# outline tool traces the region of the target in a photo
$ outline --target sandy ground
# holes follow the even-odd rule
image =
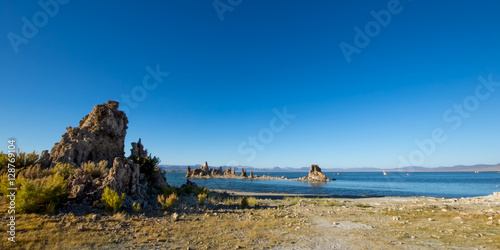
[[[303,195],[289,194],[240,192],[225,190],[219,190],[238,196],[258,197],[273,205],[273,199],[280,199],[284,196],[303,197],[296,205],[287,207],[294,213],[299,214],[308,221],[302,227],[295,230],[307,232],[298,236],[297,241],[290,245],[277,247],[277,249],[431,249],[437,248],[460,249],[500,249],[500,193],[483,197],[455,199],[447,199],[427,197],[373,197],[369,198],[331,199],[326,195],[319,195],[307,194]]]
[[[491,196],[459,199],[443,199],[424,197],[333,198],[329,197],[312,198],[318,196],[281,198],[286,194],[237,192],[227,191],[236,202],[231,204],[226,201],[213,201],[203,206],[189,205],[188,201],[178,204],[173,211],[148,216],[131,213],[112,214],[101,212],[79,216],[69,214],[47,215],[19,215],[17,222],[17,242],[13,244],[6,241],[6,217],[2,218],[0,228],[4,235],[0,242],[0,249],[65,249],[69,248],[88,249],[273,249],[500,249],[500,194]],[[243,210],[237,203],[240,196],[256,197],[259,204]],[[2,209],[7,205],[3,202]]]

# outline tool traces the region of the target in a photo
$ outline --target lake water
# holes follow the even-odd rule
[[[314,183],[280,180],[201,179],[190,179],[200,186],[205,186],[210,189],[224,189],[238,191],[307,194],[316,194],[351,197],[364,196],[419,196],[453,198],[470,197],[490,195],[494,192],[500,192],[500,173],[494,172],[482,172],[478,173],[468,172],[426,173],[412,172],[396,173],[388,172],[386,176],[379,172],[343,172],[339,174],[326,172],[327,178],[336,178],[336,181],[320,184]],[[167,172],[167,181],[170,185],[179,186],[186,182],[185,172]],[[263,173],[254,172],[254,174],[292,178],[306,176],[308,172],[289,172]]]

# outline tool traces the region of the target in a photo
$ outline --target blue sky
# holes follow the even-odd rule
[[[301,167],[317,164],[324,168],[375,167],[390,169],[401,166],[404,161],[428,167],[500,162],[499,126],[500,86],[486,87],[477,77],[500,83],[500,21],[498,1],[461,1],[452,3],[419,0],[383,1],[218,1],[219,14],[211,1],[40,1],[49,4],[48,11],[35,2],[6,1],[0,2],[0,55],[0,80],[3,104],[0,132],[7,148],[7,138],[15,137],[20,148],[25,151],[49,149],[59,141],[67,126],[77,126],[80,119],[92,110],[93,106],[111,100],[121,101],[130,121],[125,152],[129,155],[130,143],[140,138],[151,153],[160,157],[163,164],[200,164],[206,161],[215,166],[230,164],[259,167]],[[355,46],[356,26],[366,34],[367,25],[372,35],[348,60],[340,47],[341,42]],[[168,73],[157,85],[151,76],[145,89],[142,79],[149,74],[146,67]],[[34,35],[23,29],[23,18],[40,26]],[[437,128],[442,132],[437,141],[420,148],[414,140],[429,142]],[[372,13],[390,13],[391,19],[382,26]],[[273,109],[283,113],[284,107],[291,117],[285,125]],[[454,105],[465,105],[469,108],[466,117],[454,110]],[[124,95],[134,96],[131,106],[124,103]],[[475,96],[477,87],[482,98]]]

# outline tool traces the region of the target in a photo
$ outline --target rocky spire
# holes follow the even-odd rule
[[[107,160],[110,167],[116,157],[124,157],[124,144],[128,121],[125,113],[118,110],[119,103],[115,101],[108,101],[107,103],[95,106],[92,111],[81,120],[78,127],[68,127],[67,132],[63,134],[60,142],[55,144],[51,151],[50,156],[51,162],[62,162],[74,164],[78,166],[83,162],[91,161],[98,162],[102,160]]]
[[[131,143],[132,147],[131,152],[131,157],[135,158],[139,157],[141,158],[145,158],[149,155],[148,154],[147,150],[144,150],[144,147],[142,143],[141,144],[141,139],[140,137],[137,143],[134,143],[136,142]]]
[[[321,171],[321,168],[316,164],[312,164],[314,165],[311,165],[308,178],[312,180],[325,181],[329,180],[328,179]]]

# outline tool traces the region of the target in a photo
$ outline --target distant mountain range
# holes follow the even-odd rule
[[[389,172],[473,172],[478,171],[482,172],[487,171],[500,171],[500,164],[491,165],[483,164],[476,165],[472,165],[468,166],[464,165],[460,165],[449,167],[442,167],[430,168],[415,166],[393,169],[369,168],[322,168],[322,172],[380,172],[384,171]],[[235,170],[240,172],[243,167],[246,171],[263,172],[308,172],[310,167],[292,168],[288,167],[258,168],[247,166],[234,166]],[[160,165],[161,168],[166,170],[173,171],[186,171],[188,165]],[[203,165],[197,164],[195,165],[189,165],[192,169],[201,167]],[[230,168],[234,168],[231,166],[222,166],[223,169]],[[219,169],[219,166],[215,167]]]

